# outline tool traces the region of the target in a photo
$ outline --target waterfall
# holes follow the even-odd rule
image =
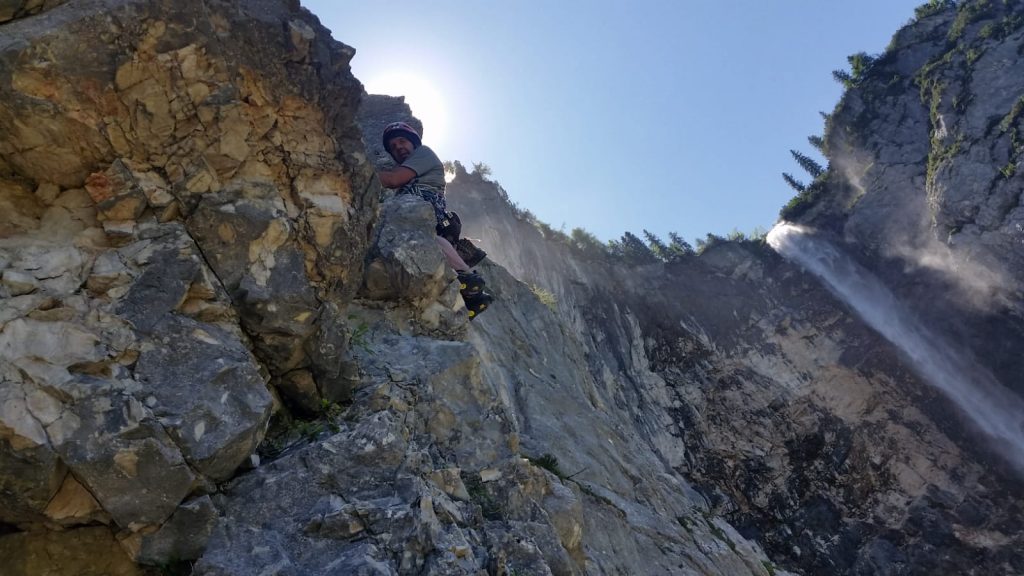
[[[968,352],[951,345],[919,322],[876,277],[832,245],[809,234],[807,229],[782,222],[768,234],[767,240],[776,252],[798,263],[822,280],[832,292],[848,305],[870,326],[902,351],[916,373],[927,383],[935,387],[955,403],[977,428],[994,442],[996,450],[1007,458],[1020,472],[1024,474],[1024,400],[1000,384],[987,368],[978,364]]]

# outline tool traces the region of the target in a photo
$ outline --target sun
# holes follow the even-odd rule
[[[448,129],[448,116],[444,98],[439,90],[430,82],[421,76],[414,73],[404,72],[390,72],[370,79],[365,84],[366,92],[370,94],[383,94],[395,96],[405,96],[405,100],[412,110],[413,115],[423,121],[423,141],[435,149],[442,148],[446,140]]]

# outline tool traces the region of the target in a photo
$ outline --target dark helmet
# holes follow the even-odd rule
[[[388,145],[393,138],[401,136],[406,138],[411,141],[417,149],[421,144],[421,138],[414,128],[405,122],[395,122],[388,125],[384,130],[382,136],[382,141],[385,151],[389,152]]]

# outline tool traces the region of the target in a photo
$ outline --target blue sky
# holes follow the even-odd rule
[[[424,139],[444,159],[486,163],[513,200],[556,228],[583,227],[604,240],[647,229],[665,238],[670,230],[689,238],[770,227],[793,192],[779,176],[784,170],[807,180],[788,152],[791,148],[814,153],[806,137],[823,132],[820,111],[831,112],[842,92],[830,71],[847,66],[846,56],[859,51],[879,53],[924,0],[676,0],[617,2],[599,0],[409,1],[302,0],[339,41],[357,48],[352,70],[370,92],[403,95],[425,124]]]

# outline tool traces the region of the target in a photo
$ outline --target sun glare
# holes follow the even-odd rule
[[[413,115],[422,120],[424,130],[423,141],[434,149],[443,148],[448,130],[448,119],[444,98],[432,83],[415,74],[404,72],[394,72],[374,77],[365,83],[365,88],[368,94],[383,94],[395,96],[405,96],[405,100],[412,110]]]

